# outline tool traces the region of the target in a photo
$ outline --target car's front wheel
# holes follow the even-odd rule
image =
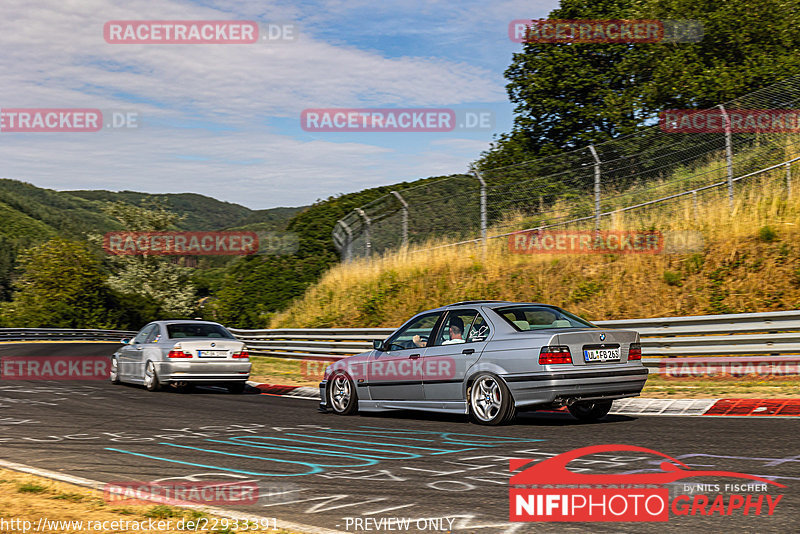
[[[160,389],[161,385],[157,375],[154,363],[152,361],[148,361],[145,366],[144,381],[145,388],[149,391],[157,391]]]
[[[358,402],[354,384],[351,378],[343,372],[336,372],[330,379],[330,384],[327,389],[327,397],[328,404],[334,412],[339,415],[351,415],[357,413]]]
[[[476,377],[468,391],[470,414],[473,422],[485,425],[495,425],[508,424],[514,419],[516,412],[513,399],[508,388],[500,378],[490,373],[481,373]]]
[[[581,421],[588,422],[599,420],[607,415],[612,407],[613,401],[580,401],[568,406],[568,410],[573,416]]]

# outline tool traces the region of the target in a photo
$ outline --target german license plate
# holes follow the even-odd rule
[[[228,350],[198,350],[198,357],[228,357]]]
[[[609,348],[607,349],[594,349],[584,350],[584,358],[586,362],[595,362],[620,361],[620,348]]]

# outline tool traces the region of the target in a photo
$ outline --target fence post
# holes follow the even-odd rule
[[[408,213],[409,207],[407,203],[400,194],[396,191],[390,191],[398,200],[402,206],[402,246],[405,247],[408,245]]]
[[[723,105],[718,105],[724,115],[725,123],[725,145],[726,155],[727,177],[729,204],[732,212],[734,208],[733,175],[733,158],[732,149],[731,128],[731,124],[729,116]]]
[[[353,239],[352,238],[352,231],[350,227],[342,220],[337,221],[344,229],[347,235],[345,242],[343,258],[345,262],[349,262],[352,256],[352,252],[351,247]]]
[[[369,258],[371,257],[372,246],[371,239],[371,221],[362,208],[356,208],[355,211],[362,217],[365,222],[365,247],[366,257]]]
[[[481,237],[484,257],[487,251],[487,206],[486,183],[477,169],[473,169],[473,173],[480,183],[480,217]]]
[[[600,160],[594,146],[590,144],[589,149],[595,161],[594,166],[594,184],[595,206],[595,230],[599,232],[600,226],[600,215],[601,211],[600,202],[601,197],[600,186],[601,181]]]
[[[697,199],[697,191],[693,189],[692,193],[692,197],[694,214],[695,222],[699,222],[698,202]]]
[[[790,196],[792,191],[791,180],[791,164],[787,162],[786,167],[786,178],[787,192],[787,196]]]

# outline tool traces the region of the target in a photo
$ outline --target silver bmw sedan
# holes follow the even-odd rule
[[[405,409],[468,414],[478,424],[496,425],[511,422],[518,411],[566,407],[573,416],[586,421],[600,419],[608,413],[615,399],[638,396],[645,384],[649,371],[642,365],[639,333],[632,331],[600,328],[558,307],[537,303],[518,303],[503,301],[466,301],[422,312],[413,317],[385,340],[375,341],[373,350],[340,360],[327,368],[320,386],[321,409],[343,415],[365,412]]]
[[[173,384],[187,391],[197,384],[213,384],[226,386],[231,393],[240,393],[244,390],[251,368],[247,347],[220,324],[206,321],[188,320],[168,320],[149,323],[139,331],[133,339],[122,341],[123,345],[111,357],[110,380],[116,384],[125,382],[144,385],[149,391],[158,391],[162,386]]]

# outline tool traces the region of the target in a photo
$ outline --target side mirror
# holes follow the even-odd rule
[[[373,340],[373,348],[378,351],[383,352],[387,351],[385,350],[384,341],[382,340]]]
[[[127,338],[122,338],[120,341],[121,344],[127,344],[131,341]]]

